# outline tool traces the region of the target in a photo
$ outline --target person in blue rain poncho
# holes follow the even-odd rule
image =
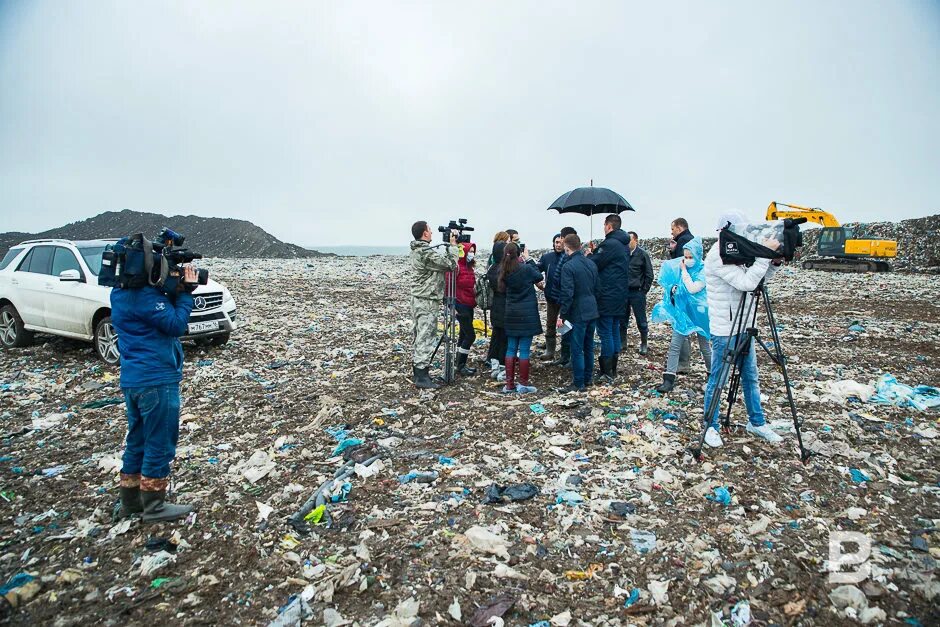
[[[667,356],[667,361],[662,383],[656,390],[661,393],[669,393],[673,388],[677,374],[682,346],[688,336],[695,333],[707,371],[711,363],[711,350],[709,340],[709,323],[703,259],[703,246],[700,238],[696,237],[684,244],[682,257],[666,261],[662,264],[658,280],[664,291],[664,299],[653,308],[651,319],[653,323],[666,322],[671,324],[673,332]]]

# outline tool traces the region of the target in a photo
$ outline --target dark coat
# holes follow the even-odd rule
[[[650,290],[654,279],[652,264],[650,255],[638,245],[635,250],[631,255],[628,250],[629,262],[629,289],[646,293]]]
[[[504,329],[507,336],[516,336],[525,337],[539,335],[543,333],[539,312],[538,302],[534,285],[542,280],[542,275],[534,262],[529,262],[520,265],[518,269],[504,278],[506,288]]]
[[[546,276],[546,290],[551,283],[554,296],[556,297],[556,302],[560,303],[561,270],[566,262],[572,258],[564,252],[562,252],[557,262],[552,269],[550,275]]]
[[[610,316],[623,317],[628,295],[630,259],[628,255],[629,237],[623,230],[618,229],[610,232],[589,257],[597,266],[599,278],[596,297],[599,315],[603,317]]]
[[[486,274],[492,288],[494,295],[490,312],[490,324],[494,327],[503,328],[505,319],[506,297],[505,292],[499,290],[499,263],[501,262],[505,245],[504,241],[494,244],[492,255],[494,262],[488,270]]]
[[[558,292],[560,276],[555,274],[555,270],[561,259],[565,256],[564,253],[556,253],[553,250],[542,255],[539,260],[537,265],[539,270],[545,274],[545,283],[544,292],[546,300],[552,302],[558,303],[557,291]]]
[[[562,319],[572,322],[586,322],[597,319],[599,315],[595,294],[598,286],[598,275],[597,266],[586,259],[582,252],[578,251],[567,257],[561,266],[561,272],[559,292],[560,314]]]
[[[679,235],[674,238],[676,245],[670,252],[670,258],[675,259],[684,256],[683,246],[693,239],[693,236],[688,229],[684,229]]]

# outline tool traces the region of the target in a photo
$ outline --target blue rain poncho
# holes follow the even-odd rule
[[[695,333],[710,338],[706,288],[692,295],[681,278],[681,257],[663,262],[657,281],[664,291],[664,299],[653,308],[650,320],[655,323],[668,322],[676,332],[686,336]],[[695,237],[682,248],[690,251],[697,262],[688,272],[693,282],[704,281],[703,245],[700,237]],[[670,296],[673,287],[677,287],[674,297]]]

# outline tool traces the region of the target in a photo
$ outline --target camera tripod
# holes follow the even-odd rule
[[[451,384],[456,379],[456,361],[458,337],[456,311],[456,286],[457,270],[445,273],[444,324],[444,330],[431,358],[432,363],[440,347],[444,344],[444,363],[442,379],[445,384]]]
[[[721,405],[723,389],[728,382],[728,409],[722,420],[723,431],[729,432],[731,428],[730,419],[732,409],[738,397],[741,385],[741,367],[754,342],[764,350],[783,375],[787,398],[799,447],[801,461],[805,464],[814,453],[804,447],[801,431],[801,421],[798,417],[784,355],[772,305],[763,279],[754,291],[743,293],[737,311],[730,341],[722,356],[717,388],[714,391],[705,413],[705,423],[697,442],[688,449],[697,461],[701,461],[705,435],[711,423],[711,418]],[[756,326],[758,311],[761,307],[765,310],[771,334],[772,347],[760,339]]]

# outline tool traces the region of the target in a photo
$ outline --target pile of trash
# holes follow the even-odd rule
[[[406,258],[373,257],[326,260],[210,260],[206,265],[229,286],[238,302],[241,328],[223,348],[187,347],[180,439],[172,480],[173,499],[196,506],[185,522],[149,525],[112,519],[126,421],[116,370],[96,361],[88,344],[38,335],[35,346],[0,353],[0,617],[14,624],[73,625],[104,622],[167,624],[209,622],[273,625],[515,625],[534,626],[665,624],[939,624],[940,507],[940,409],[937,405],[940,323],[931,277],[914,275],[832,275],[784,267],[770,286],[806,445],[815,455],[801,464],[779,372],[762,360],[760,375],[765,413],[784,443],[776,447],[747,435],[743,407],[735,407],[725,445],[696,463],[686,451],[699,434],[706,371],[698,355],[669,395],[657,394],[670,333],[666,325],[652,325],[649,356],[638,355],[636,329],[631,329],[616,385],[561,396],[568,372],[534,361],[531,379],[539,393],[512,397],[482,372],[434,393],[411,386]],[[472,361],[486,353],[482,337],[473,349]]]

